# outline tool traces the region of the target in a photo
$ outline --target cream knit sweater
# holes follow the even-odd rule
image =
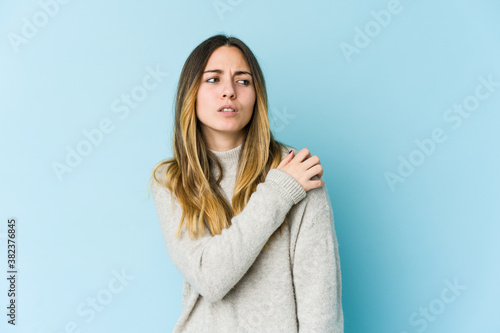
[[[182,212],[176,198],[171,208],[170,192],[155,181],[151,186],[162,233],[169,256],[184,278],[182,312],[173,332],[214,333],[279,332],[290,333],[294,332],[309,333],[343,332],[343,314],[341,300],[341,279],[339,258],[331,205],[326,186],[306,192],[294,178],[279,169],[271,169],[264,182],[260,183],[242,212],[231,219],[232,225],[220,234],[212,237],[208,231],[196,240],[190,238],[183,228],[180,239],[174,238]],[[235,182],[240,146],[224,152],[211,151],[220,159],[224,169],[224,178],[221,183],[222,191],[230,204]],[[278,229],[286,216],[288,222],[284,227],[281,236],[277,233],[267,249],[263,249],[270,236]],[[165,165],[157,169],[156,177],[164,182]],[[283,151],[283,159],[287,153],[289,149]],[[217,175],[219,171],[214,168],[212,172]]]

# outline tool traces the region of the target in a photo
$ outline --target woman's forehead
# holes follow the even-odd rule
[[[244,56],[242,51],[236,47],[230,46],[222,46],[217,49],[213,52],[208,60],[205,71],[219,70],[224,71],[225,69],[229,69],[235,71],[242,71],[251,72],[247,61]]]

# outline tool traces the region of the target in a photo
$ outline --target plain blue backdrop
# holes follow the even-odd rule
[[[148,179],[156,162],[171,156],[174,91],[185,59],[197,44],[216,33],[226,33],[240,38],[256,53],[267,81],[272,129],[276,139],[300,149],[305,147],[320,157],[333,208],[342,268],[345,331],[349,333],[477,332],[500,333],[499,205],[500,38],[499,3],[495,1],[347,1],[259,1],[237,0],[203,1],[3,1],[0,5],[0,153],[1,200],[0,249],[2,276],[7,276],[7,220],[15,217],[17,226],[16,327],[7,323],[8,281],[0,282],[1,332],[171,332],[181,312],[182,278],[169,259],[161,234],[152,198],[148,196]]]

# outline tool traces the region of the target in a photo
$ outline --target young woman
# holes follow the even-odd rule
[[[269,126],[265,81],[257,60],[249,48],[238,38],[216,35],[204,41],[191,52],[182,70],[177,90],[172,158],[158,163],[152,172],[152,191],[162,233],[171,260],[184,278],[182,312],[173,332],[287,332],[343,332],[340,265],[331,204],[322,176],[323,172],[318,156],[312,156],[306,148],[298,151],[275,140]]]

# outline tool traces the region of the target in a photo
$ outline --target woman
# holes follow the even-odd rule
[[[340,267],[337,245],[329,196],[322,177],[323,172],[319,159],[304,148],[298,152],[274,139],[269,127],[265,81],[257,60],[248,47],[237,38],[217,35],[204,41],[192,51],[181,72],[176,99],[173,157],[156,165],[152,174],[152,190],[163,237],[171,260],[184,277],[182,313],[173,332],[343,332]]]

